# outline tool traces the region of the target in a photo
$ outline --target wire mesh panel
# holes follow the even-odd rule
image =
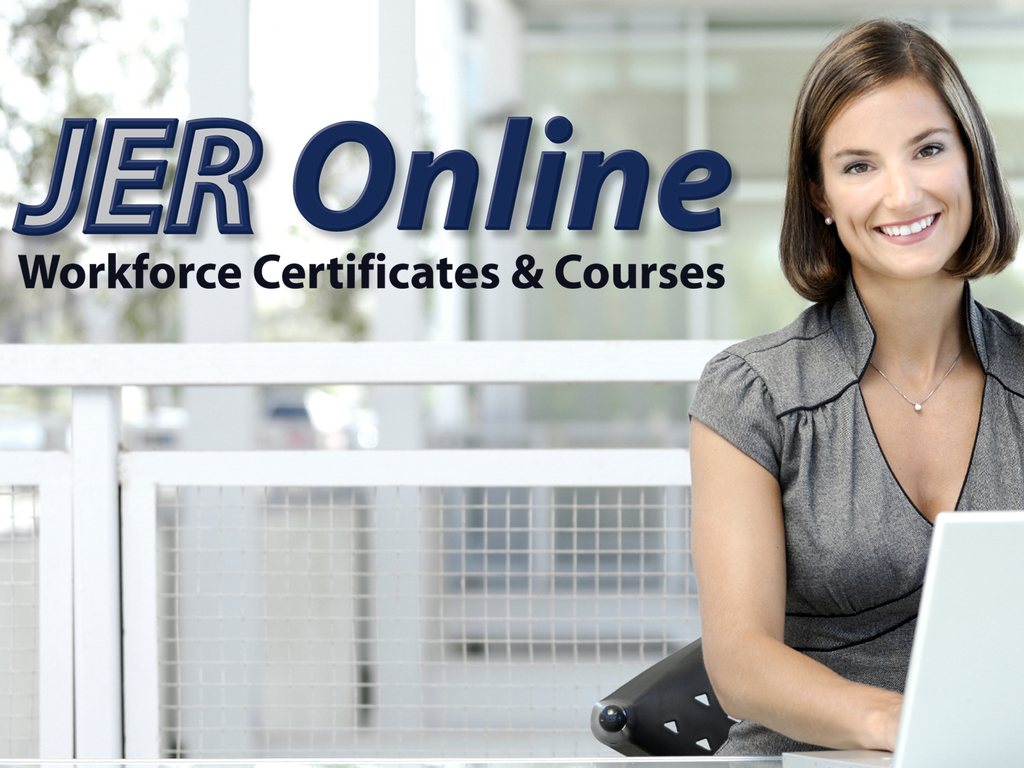
[[[165,756],[204,758],[273,756],[474,757],[586,756],[607,753],[589,734],[590,706],[603,695],[700,633],[689,556],[689,496],[687,488],[423,488],[161,488],[158,515],[161,675],[161,739]]]
[[[0,758],[38,758],[39,754],[39,531],[38,496],[35,488],[14,486],[0,487],[0,615],[4,616],[0,629]]]

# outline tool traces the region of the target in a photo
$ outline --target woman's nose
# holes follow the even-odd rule
[[[888,177],[888,204],[891,209],[898,211],[913,211],[921,199],[921,191],[919,183],[911,169],[900,165],[891,168]]]

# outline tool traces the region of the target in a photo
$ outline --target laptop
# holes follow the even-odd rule
[[[783,754],[783,768],[852,768],[862,766],[885,766],[889,768],[961,768],[965,766],[1008,766],[1024,764],[1024,751],[1019,734],[1024,725],[1024,512],[946,512],[938,515],[928,560],[908,672],[895,752],[859,751],[832,751]]]

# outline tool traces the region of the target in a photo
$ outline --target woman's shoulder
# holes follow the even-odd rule
[[[1024,325],[998,310],[992,309],[975,302],[977,324],[981,343],[984,347],[979,349],[979,356],[983,357],[983,366],[988,374],[993,376],[1001,382],[1003,386],[1024,397]]]
[[[843,324],[833,317],[832,306],[814,305],[806,310],[792,323],[781,330],[732,345],[711,359],[705,367],[689,410],[690,415],[698,419],[778,477],[782,447],[786,439],[783,418],[787,413],[833,399],[853,379],[835,326]]]
[[[1024,325],[1003,312],[983,305],[979,302],[975,301],[984,330],[991,333],[998,342],[1010,345],[1012,347],[1024,347]]]
[[[815,304],[805,309],[792,323],[776,331],[756,336],[732,345],[723,351],[723,355],[729,355],[749,360],[770,360],[795,354],[805,353],[821,344],[822,337],[828,333],[831,327],[829,305]]]
[[[776,414],[813,405],[831,398],[859,377],[843,344],[843,333],[837,331],[833,307],[827,304],[815,304],[803,311],[792,323],[777,331],[751,338],[728,347],[709,362],[701,379],[718,379],[721,385],[722,373],[734,380],[750,377],[759,380],[773,401]]]

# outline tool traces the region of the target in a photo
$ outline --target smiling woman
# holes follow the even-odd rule
[[[911,24],[874,20],[847,31],[820,54],[804,82],[793,123],[781,256],[785,274],[799,294],[817,302],[786,329],[733,346],[707,364],[692,405],[693,556],[700,586],[704,655],[718,698],[729,715],[742,718],[718,754],[768,754],[817,747],[893,749],[923,576],[935,516],[944,509],[1024,509],[1024,328],[973,301],[968,279],[1000,271],[1012,258],[1018,238],[1017,216],[998,165],[988,124],[953,60],[932,38]]]

